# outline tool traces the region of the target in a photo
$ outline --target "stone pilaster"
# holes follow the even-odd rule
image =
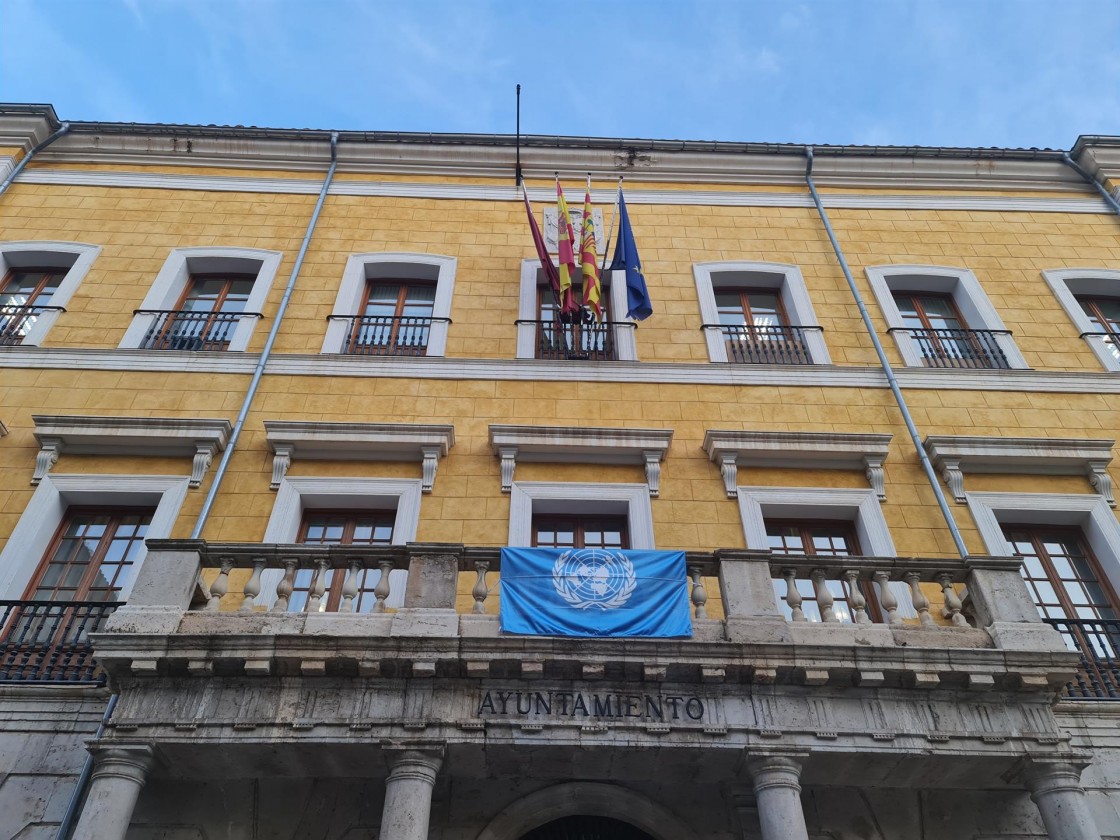
[[[1040,812],[1049,837],[1053,840],[1101,840],[1101,835],[1092,816],[1086,794],[1080,783],[1081,769],[1070,761],[1034,762],[1023,772],[1023,782]]]
[[[801,759],[788,756],[761,756],[748,761],[747,768],[752,778],[756,797],[762,840],[809,840],[800,796],[801,788],[799,780],[801,769]]]
[[[71,840],[123,840],[128,829],[136,802],[152,765],[152,749],[146,746],[91,747],[95,762],[88,794],[77,826]]]
[[[404,748],[386,749],[390,771],[387,779],[384,804],[379,839],[384,840],[427,840],[433,787],[442,762],[443,748]]]

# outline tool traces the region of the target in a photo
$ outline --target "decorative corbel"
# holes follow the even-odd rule
[[[885,501],[885,476],[883,466],[883,457],[877,456],[864,456],[863,461],[865,468],[865,475],[871,487],[875,492],[880,501]]]
[[[273,448],[275,453],[273,461],[272,476],[270,484],[270,490],[278,490],[282,481],[291,465],[292,457],[295,448],[293,444],[279,443],[274,443]]]
[[[720,468],[726,491],[728,498],[737,498],[737,454],[726,452],[721,454],[720,459]]]
[[[942,476],[952,495],[955,501],[962,503],[966,501],[964,486],[964,476],[960,467],[960,463],[959,459],[946,459],[942,461]]]
[[[206,472],[212,463],[214,453],[216,449],[216,443],[211,441],[196,442],[196,451],[193,457],[192,466],[192,471],[189,482],[189,488],[198,488]]]
[[[499,454],[501,461],[501,491],[504,493],[511,493],[516,464],[516,457],[519,450],[515,447],[503,447],[499,449]]]
[[[438,467],[438,461],[441,450],[439,446],[421,446],[422,462],[422,492],[428,494],[432,492]]]
[[[56,463],[63,449],[63,442],[61,438],[46,437],[40,440],[41,450],[37,453],[33,475],[30,483],[34,486],[38,485]]]
[[[645,461],[645,468],[646,478],[649,489],[650,496],[655,498],[659,497],[659,488],[661,473],[661,462],[662,452],[653,450],[644,450],[643,454]]]
[[[1108,460],[1094,460],[1087,463],[1086,470],[1087,476],[1091,485],[1108,503],[1110,507],[1116,507],[1113,491],[1112,479],[1107,470]]]

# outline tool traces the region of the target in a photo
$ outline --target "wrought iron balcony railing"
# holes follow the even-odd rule
[[[263,317],[260,313],[232,312],[204,312],[181,310],[136,310],[134,314],[153,316],[153,320],[140,345],[140,349],[203,351],[219,351],[227,349],[231,339],[241,319],[248,317],[258,318]]]
[[[612,361],[619,359],[615,338],[615,328],[620,326],[633,327],[629,322],[599,322],[595,321],[570,323],[550,320],[518,320],[517,324],[533,324],[536,328],[536,357],[545,360]]]
[[[94,660],[88,634],[98,631],[106,618],[120,606],[115,602],[103,602],[4,600],[0,602],[0,683],[55,683],[104,685],[105,679]]]
[[[445,318],[406,316],[381,316],[355,315],[351,316],[329,316],[333,319],[347,321],[347,329],[341,352],[345,354],[368,355],[425,356],[433,322],[450,323],[450,319]]]
[[[755,364],[807,365],[813,363],[806,339],[806,331],[822,329],[817,326],[783,325],[702,325],[706,328],[719,329],[726,341],[728,361],[732,363]]]
[[[1010,365],[998,341],[998,336],[1011,334],[1004,330],[937,329],[893,328],[889,332],[899,331],[908,333],[916,344],[926,366],[941,368],[990,369],[1009,369]]]
[[[1061,634],[1070,649],[1078,652],[1082,656],[1076,676],[1065,688],[1063,695],[1066,699],[1082,700],[1120,700],[1120,620],[1044,619]]]
[[[0,305],[0,346],[20,345],[41,314],[50,311],[64,312],[63,307],[53,306],[19,305]]]

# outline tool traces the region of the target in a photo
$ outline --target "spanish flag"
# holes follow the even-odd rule
[[[572,287],[572,279],[577,270],[573,248],[575,238],[566,201],[558,177],[555,185],[557,189],[558,227],[558,252],[561,313],[573,313],[577,308]]]
[[[592,214],[589,176],[583,211],[580,248],[583,292],[583,306],[592,308],[597,319],[602,321],[601,297],[601,285],[599,273],[595,226]]]

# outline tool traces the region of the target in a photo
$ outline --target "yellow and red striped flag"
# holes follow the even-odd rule
[[[573,248],[575,238],[566,201],[558,177],[555,185],[557,189],[558,227],[558,258],[561,313],[573,313],[577,308],[572,287],[572,279],[577,270]]]
[[[601,296],[601,283],[599,274],[596,235],[592,212],[590,190],[590,176],[589,176],[583,211],[580,248],[583,292],[583,305],[591,308],[598,320],[602,321]]]

